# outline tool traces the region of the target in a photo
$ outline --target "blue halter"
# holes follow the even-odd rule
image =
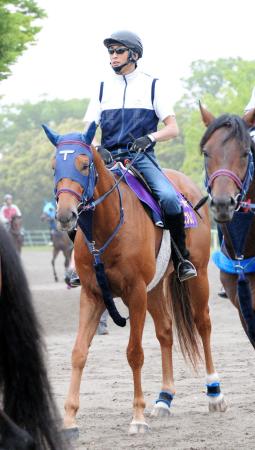
[[[96,183],[97,175],[93,161],[93,154],[91,150],[90,145],[94,137],[96,129],[96,125],[93,121],[85,134],[77,132],[67,134],[62,136],[51,130],[48,126],[43,124],[42,126],[48,138],[56,148],[56,166],[54,175],[55,185],[55,195],[57,200],[59,195],[61,192],[68,192],[76,197],[79,201],[79,202],[84,204],[90,200],[93,196],[94,188]],[[80,184],[83,189],[82,195],[68,188],[64,188],[57,191],[56,187],[59,181],[64,178],[68,178]],[[81,174],[79,170],[76,169],[75,160],[79,155],[85,155],[89,157],[88,175]]]
[[[83,192],[80,200],[84,205],[92,198],[96,182],[97,175],[94,164],[92,151],[89,146],[80,140],[76,136],[75,140],[68,139],[60,140],[56,148],[56,167],[54,175],[55,185],[56,186],[61,179],[68,178],[80,184],[83,188]],[[80,155],[85,155],[89,157],[88,175],[81,174],[79,170],[76,169],[75,160]],[[64,192],[65,190],[58,191],[55,187],[55,193],[57,197],[60,192]]]

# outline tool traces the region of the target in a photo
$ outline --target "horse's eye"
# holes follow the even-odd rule
[[[204,149],[203,148],[202,153],[205,158],[208,158],[209,156],[208,152]]]
[[[75,163],[76,168],[82,175],[87,176],[88,176],[89,172],[89,160],[86,156],[82,155],[80,155],[80,156],[76,158]]]
[[[242,158],[246,159],[249,155],[249,152],[248,151],[246,152],[242,155]]]

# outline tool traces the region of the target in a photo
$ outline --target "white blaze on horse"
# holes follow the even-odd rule
[[[210,227],[207,207],[203,205],[197,218],[197,227],[187,229],[187,242],[191,259],[197,270],[198,276],[183,283],[179,282],[173,269],[169,249],[166,269],[162,277],[151,290],[147,291],[156,271],[156,262],[163,234],[163,230],[155,225],[137,197],[127,184],[107,169],[98,153],[91,143],[95,129],[91,127],[86,134],[71,133],[61,136],[44,126],[44,131],[57,149],[52,162],[55,174],[55,190],[57,202],[56,218],[63,230],[70,231],[78,223],[78,229],[74,245],[76,266],[81,282],[79,329],[72,354],[72,372],[70,388],[66,402],[64,423],[70,434],[78,432],[76,417],[79,406],[79,393],[82,373],[86,362],[90,345],[97,328],[101,314],[107,308],[115,323],[125,327],[126,321],[119,313],[114,303],[113,297],[120,297],[129,310],[130,334],[127,350],[127,359],[133,373],[134,389],[133,416],[129,429],[130,434],[143,433],[149,429],[144,416],[145,403],[142,389],[141,374],[144,357],[142,342],[143,331],[147,309],[155,322],[156,335],[160,343],[162,359],[162,381],[159,396],[151,414],[156,417],[169,414],[171,402],[175,393],[172,354],[173,337],[172,324],[174,320],[177,330],[180,344],[184,355],[190,359],[195,367],[200,357],[200,335],[203,347],[206,371],[206,380],[210,411],[224,411],[226,406],[220,387],[219,378],[214,367],[210,343],[211,327],[208,304],[209,292],[207,269],[210,252]],[[167,169],[166,174],[192,204],[198,204],[202,194],[192,181],[183,174]]]

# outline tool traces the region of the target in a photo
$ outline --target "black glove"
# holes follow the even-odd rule
[[[100,155],[106,165],[111,164],[113,160],[111,153],[107,149],[100,145],[96,147],[97,151]]]
[[[142,152],[146,151],[147,148],[155,145],[156,141],[153,137],[152,135],[145,135],[145,136],[135,139],[132,145],[132,150],[136,151],[140,151]]]

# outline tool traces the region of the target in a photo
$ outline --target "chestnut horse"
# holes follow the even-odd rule
[[[210,343],[211,325],[208,304],[209,292],[207,270],[210,251],[210,228],[207,206],[202,207],[197,227],[187,230],[187,242],[191,259],[197,270],[198,276],[184,283],[178,281],[168,254],[168,266],[162,278],[147,295],[147,288],[154,276],[156,268],[156,260],[162,237],[162,229],[155,226],[135,194],[121,179],[117,182],[111,171],[107,169],[95,148],[90,145],[95,131],[92,124],[86,134],[72,133],[62,136],[57,134],[44,125],[43,127],[49,139],[56,148],[56,153],[53,159],[57,205],[56,217],[63,230],[70,231],[77,223],[84,228],[84,234],[79,226],[74,245],[76,267],[81,281],[79,329],[72,355],[72,371],[71,382],[65,406],[64,425],[69,433],[76,435],[78,431],[76,416],[79,406],[79,393],[82,373],[86,362],[90,345],[97,328],[101,314],[107,307],[113,320],[120,326],[124,326],[126,320],[119,315],[112,297],[120,297],[129,310],[130,334],[127,350],[127,359],[133,373],[134,389],[133,416],[129,429],[130,434],[144,433],[149,429],[144,416],[145,404],[141,381],[141,374],[144,358],[142,338],[147,308],[154,320],[156,333],[161,349],[163,369],[161,391],[152,412],[154,416],[168,415],[175,390],[173,373],[172,350],[173,340],[172,323],[174,319],[182,350],[195,366],[199,358],[199,344],[197,330],[201,337],[204,351],[209,404],[210,411],[222,411],[226,409],[225,399],[220,391],[219,378],[214,367]],[[201,197],[201,193],[191,180],[183,174],[167,169],[166,174],[177,185],[179,190],[195,205]]]
[[[229,299],[238,310],[242,325],[251,343],[255,348],[255,250],[254,246],[255,234],[255,218],[254,214],[255,202],[254,151],[255,147],[249,132],[249,128],[255,123],[255,109],[246,114],[243,118],[230,114],[225,114],[215,119],[212,114],[200,105],[201,114],[204,124],[208,127],[201,140],[201,151],[205,161],[206,186],[210,196],[210,206],[214,219],[218,224],[220,235],[223,240],[222,251],[216,252],[213,256],[216,263],[220,270],[220,278]]]
[[[58,414],[52,394],[46,370],[43,353],[44,347],[41,336],[41,329],[34,310],[27,280],[22,266],[21,259],[17,257],[17,253],[9,234],[1,224],[0,227],[0,448],[4,450],[61,450],[65,448],[59,431]]]

